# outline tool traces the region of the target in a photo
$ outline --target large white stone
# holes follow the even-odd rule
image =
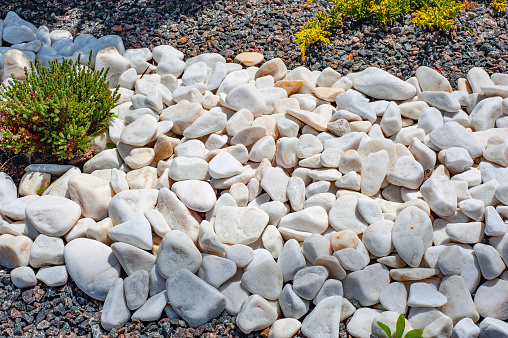
[[[166,234],[162,240],[158,251],[156,264],[158,272],[166,279],[171,277],[171,275],[181,269],[187,269],[193,273],[197,272],[202,262],[202,255],[194,244],[191,238],[184,233],[178,230],[174,230]]]
[[[216,194],[210,184],[206,182],[195,180],[187,180],[176,182],[172,185],[171,189],[189,209],[199,212],[207,212],[215,205],[216,199]]]
[[[27,221],[31,223],[39,232],[49,236],[62,236],[73,227],[81,215],[81,206],[74,201],[58,196],[45,195],[29,203],[26,207],[25,212]]]
[[[406,100],[416,96],[416,90],[414,86],[383,70],[375,67],[369,67],[362,72],[348,74],[348,78],[353,81],[353,87],[360,92],[377,99],[384,100]]]
[[[319,302],[309,315],[305,317],[302,323],[302,333],[309,338],[328,337],[334,337],[339,335],[340,321],[341,316],[342,300],[342,296],[332,296],[326,298]]]
[[[69,274],[80,289],[92,298],[104,301],[111,287],[120,274],[121,269],[120,264],[113,253],[110,247],[100,242],[89,239],[81,238],[77,238],[66,245],[64,252],[65,263]]]
[[[181,317],[192,327],[197,327],[208,322],[212,319],[218,317],[226,307],[227,302],[225,297],[219,291],[202,280],[187,269],[183,268],[173,273],[167,281],[167,296],[169,303],[176,313]]]
[[[218,209],[215,221],[215,231],[222,242],[229,244],[249,244],[254,243],[260,237],[268,222],[269,218],[268,214],[259,208],[251,207],[238,207],[222,206]]]
[[[114,194],[108,181],[99,178],[88,174],[77,174],[69,178],[68,185],[68,191],[71,199],[81,206],[83,216],[89,218],[99,221],[107,217],[109,202]]]

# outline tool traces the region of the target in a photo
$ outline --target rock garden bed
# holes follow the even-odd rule
[[[371,68],[365,60],[340,63],[333,53],[320,58],[311,52],[305,67],[296,52],[291,56],[249,51],[237,42],[220,54],[177,42],[176,46],[140,40],[136,43],[113,34],[96,37],[75,31],[39,29],[10,11],[3,22],[2,70],[5,86],[12,85],[10,75],[22,81],[35,58],[47,66],[52,59],[91,59],[90,69],[106,69],[110,88],[119,94],[106,128],[93,140],[91,153],[55,165],[59,157],[16,155],[3,148],[0,178],[0,267],[0,334],[5,336],[114,337],[218,336],[309,337],[387,337],[378,321],[394,332],[400,313],[406,317],[405,330],[428,337],[508,337],[508,228],[508,74],[504,74],[504,40],[476,64],[463,61],[454,73],[455,57],[436,69],[411,61],[391,68],[379,48]],[[243,10],[233,6],[220,9],[232,15]],[[250,4],[245,10],[255,14],[258,9]],[[377,38],[379,43],[388,36],[386,30]],[[286,13],[289,2],[280,4]],[[250,48],[265,52],[254,43]]]

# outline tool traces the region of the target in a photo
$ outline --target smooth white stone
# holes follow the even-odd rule
[[[270,327],[270,331],[267,338],[290,338],[294,336],[300,329],[302,325],[301,322],[293,318],[284,318],[275,321]]]
[[[236,319],[236,323],[243,333],[247,334],[253,331],[261,330],[273,324],[277,320],[278,316],[277,312],[267,300],[258,295],[250,295],[244,302]]]
[[[368,196],[372,196],[378,192],[385,178],[389,168],[389,153],[385,150],[380,150],[380,151],[371,153],[366,157],[362,164],[361,173],[361,193]]]
[[[432,224],[427,214],[417,207],[409,207],[400,212],[394,224],[392,234],[393,245],[401,257],[409,265],[413,267],[418,267],[424,254],[426,249],[432,245],[433,236],[432,231]]]
[[[156,265],[157,269],[161,276],[167,279],[169,278],[180,269],[187,269],[193,273],[197,272],[202,262],[202,255],[194,244],[191,238],[184,233],[178,230],[173,230],[165,235],[160,244],[157,256]]]
[[[159,192],[157,199],[157,209],[163,216],[172,230],[179,230],[189,236],[193,242],[196,242],[199,234],[199,224],[202,220],[196,214],[188,209],[183,202],[180,201],[175,193],[166,188],[162,188]]]
[[[321,207],[317,206],[313,206],[296,212],[291,213],[283,217],[282,218],[279,223],[279,228],[286,228],[299,231],[305,231],[313,233],[321,234],[327,229],[328,225],[328,215],[325,209]]]
[[[127,221],[132,218],[141,217],[145,211],[153,209],[157,203],[157,196],[159,191],[155,189],[143,189],[141,190],[127,190],[116,194],[110,201],[108,209],[108,213],[114,224],[119,224]]]
[[[138,217],[140,218],[135,218],[117,225],[112,228],[108,231],[108,235],[112,241],[117,241],[127,243],[133,245],[142,249],[148,250],[152,249],[152,232],[151,225],[145,217]]]
[[[310,338],[327,336],[334,337],[339,334],[340,319],[342,304],[342,296],[331,296],[319,302],[309,315],[305,317],[302,323],[302,333]]]
[[[253,249],[245,245],[241,244],[235,244],[226,248],[226,257],[234,262],[238,266],[236,267],[242,268],[246,266],[251,262],[254,257],[254,253]]]
[[[282,168],[275,168],[272,167],[263,169],[261,175],[262,177],[260,183],[261,187],[269,194],[272,200],[277,201],[286,202],[288,199],[286,192],[289,180],[289,177],[285,173]]]
[[[357,207],[358,199],[354,196],[350,195],[346,195],[338,198],[329,213],[329,222],[332,227],[337,231],[346,230],[352,230],[358,234],[362,233],[367,228],[367,224],[359,212]]]
[[[225,297],[227,301],[227,304],[225,309],[230,315],[237,316],[240,311],[243,302],[248,298],[250,293],[242,286],[240,281],[233,282],[227,282],[220,287],[219,290]]]
[[[177,314],[187,322],[191,327],[195,328],[210,321],[210,320],[219,316],[226,307],[226,298],[216,289],[202,280],[187,269],[183,268],[174,273],[167,281],[167,296],[169,303]]]
[[[370,224],[364,232],[362,237],[362,241],[365,246],[369,252],[373,255],[377,257],[383,257],[388,255],[392,252],[394,247],[392,241],[392,231],[394,223],[388,220],[382,220]],[[359,199],[360,202],[365,199]]]
[[[215,205],[216,199],[216,195],[212,187],[206,182],[195,180],[186,180],[184,181],[176,182],[172,185],[171,189],[189,209],[194,210],[198,212],[204,212],[208,211]]]
[[[446,225],[446,232],[449,237],[454,241],[460,243],[468,243],[472,244],[480,242],[484,235],[484,224],[480,222],[470,222],[468,223],[450,223]]]
[[[315,266],[311,267],[307,267],[300,270],[295,274],[293,281],[293,289],[295,293],[299,296],[304,299],[311,300],[315,297],[323,285],[328,276],[328,271],[325,267],[319,266]]]
[[[478,261],[482,275],[485,279],[490,280],[496,278],[507,268],[501,257],[498,251],[492,246],[480,243],[474,244],[474,251],[478,260]]]
[[[402,282],[392,282],[380,293],[379,298],[381,305],[389,311],[392,311],[401,314],[405,314],[407,311],[407,302],[408,294],[406,288]]]
[[[27,288],[35,286],[37,282],[36,276],[32,268],[24,266],[25,267],[18,267],[14,269],[10,272],[11,281],[16,287],[21,289],[23,288]]]
[[[356,310],[353,316],[350,320],[347,325],[347,331],[352,335],[359,338],[370,338],[372,330],[372,324],[375,318],[382,310],[378,310],[369,308],[361,308]]]
[[[215,222],[215,230],[219,238],[223,243],[232,244],[250,244],[254,242],[260,237],[268,222],[269,218],[268,214],[258,208],[250,207],[237,208],[235,207],[223,206],[218,209]]]
[[[376,115],[370,105],[368,100],[362,94],[357,91],[353,90],[348,90],[343,93],[338,95],[335,100],[338,107],[336,108],[346,110],[359,116],[363,119],[374,123],[376,119]]]
[[[390,282],[390,277],[388,269],[383,265],[376,263],[377,264],[370,265],[359,271],[352,272],[342,281],[344,290],[344,296],[347,298],[351,298],[355,299],[363,306],[370,306],[379,302],[379,296],[384,289]]]
[[[496,279],[491,280],[484,283],[477,289],[474,299],[474,303],[477,310],[481,317],[492,317],[501,320],[508,320],[508,314],[507,300],[508,294],[508,280]]]
[[[396,77],[381,69],[374,67],[369,67],[363,71],[356,73],[351,73],[347,76],[353,83],[355,89],[369,96],[382,100],[406,100],[415,96],[416,90],[414,86]]]
[[[208,164],[208,169],[210,176],[217,179],[231,177],[241,173],[243,170],[241,163],[233,156],[229,153],[224,151],[220,151]]]
[[[499,236],[503,235],[507,233],[507,226],[506,224],[493,206],[487,206],[485,209],[485,227],[484,231],[485,235],[490,236]],[[495,191],[499,190],[499,188]]]
[[[149,293],[149,273],[144,270],[139,270],[124,279],[124,291],[127,305],[130,310],[135,310],[141,307],[146,301],[148,297]]]
[[[101,316],[101,324],[103,328],[109,331],[115,328],[120,328],[126,324],[130,317],[130,312],[127,305],[124,293],[124,282],[121,278],[117,278],[112,284],[107,296],[105,300]]]
[[[205,254],[207,255],[203,255],[202,263],[199,271],[197,275],[206,282],[216,288],[217,288],[233,276],[234,276],[237,270],[237,266],[233,261],[226,258]]]
[[[452,335],[453,338],[478,338],[480,334],[480,328],[469,318],[465,318],[456,323],[453,328]]]
[[[299,319],[307,313],[309,309],[309,300],[303,299],[295,293],[291,284],[286,284],[283,289],[278,299],[281,310],[284,316],[288,318],[292,318]]]
[[[66,284],[68,280],[67,270],[65,265],[60,265],[58,266],[47,266],[41,267],[35,276],[38,280],[42,281],[46,286],[52,287],[61,286]]]
[[[464,318],[470,318],[475,322],[479,319],[479,315],[475,307],[468,289],[462,277],[458,276],[450,276],[442,279],[442,281],[439,287],[439,292],[446,296],[448,302],[440,309],[444,314],[451,318],[455,325],[460,320]]]
[[[64,264],[64,244],[62,238],[53,237],[49,237],[43,234],[39,234],[35,240],[31,248],[30,255],[30,266],[37,268],[48,265],[57,265]]]
[[[410,287],[409,295],[407,303],[411,307],[430,307],[432,308],[441,306],[447,303],[447,298],[442,294],[437,291],[435,287],[429,284],[425,283],[413,283]]]
[[[46,195],[39,198],[31,202],[26,206],[25,211],[27,221],[31,223],[39,232],[49,236],[62,236],[69,230],[70,230],[81,216],[81,209],[80,205],[70,200],[63,197]]]
[[[132,314],[131,319],[134,320],[136,319],[142,321],[155,321],[159,319],[168,301],[166,291],[162,291],[157,294],[152,296],[139,308]]]
[[[501,337],[508,335],[508,324],[504,321],[499,320],[494,318],[488,317],[483,320],[480,324],[480,337],[490,338]]]
[[[440,270],[445,276],[454,275],[460,275],[463,269],[463,260],[462,253],[459,247],[455,246],[447,247],[440,252],[438,258],[437,265]]]
[[[103,300],[105,299],[113,283],[118,279],[121,270],[120,264],[113,253],[110,247],[100,242],[89,239],[81,238],[77,238],[66,245],[64,252],[65,263],[70,276],[81,290],[94,299]]]
[[[448,122],[443,125],[433,130],[429,135],[433,144],[441,149],[447,149],[453,147],[461,147],[467,149],[472,158],[475,158],[482,155],[483,150],[481,146],[471,133],[470,133],[462,126],[456,122]]]
[[[283,274],[283,281],[285,282],[293,279],[294,276],[298,271],[306,266],[305,259],[298,243],[295,239],[288,239],[285,244],[282,251],[278,258],[277,262],[281,269]]]
[[[114,47],[110,47],[100,50],[97,54],[95,60],[95,70],[109,69],[107,74],[106,79],[109,83],[109,88],[114,88],[118,86],[119,82],[119,77],[126,71],[131,67],[131,62],[126,58],[120,54],[118,50]]]
[[[245,271],[241,279],[242,285],[246,290],[259,295],[270,300],[277,300],[282,290],[283,276],[282,271],[279,265],[273,261],[265,261],[250,269]]]

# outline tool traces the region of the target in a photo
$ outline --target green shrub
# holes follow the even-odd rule
[[[328,0],[330,9],[327,11],[318,11],[316,16],[312,18],[296,33],[294,42],[300,45],[302,52],[302,59],[305,60],[305,51],[307,45],[315,42],[321,41],[325,43],[329,43],[328,37],[331,33],[327,30],[332,26],[338,25],[343,17],[349,17],[358,20],[371,17],[385,25],[406,14],[411,11],[416,11],[416,17],[412,20],[417,26],[428,27],[432,29],[447,30],[451,28],[454,24],[454,19],[458,13],[464,6],[463,4],[456,4],[456,0]],[[507,0],[493,0],[492,6],[499,11],[503,11],[507,3]],[[307,3],[311,3],[315,0],[307,0]]]
[[[454,0],[433,0],[419,8],[421,9],[416,10],[417,16],[412,20],[417,26],[426,27],[431,29],[448,30],[455,25],[454,19],[458,14],[460,10],[464,7],[464,4],[456,4]]]
[[[505,12],[508,5],[508,1],[506,0],[493,0],[491,3],[491,5],[498,13]]]
[[[18,81],[13,77],[13,81],[7,86],[0,86],[0,95],[5,99],[0,101],[0,130],[2,134],[0,145],[18,152],[32,153],[37,152],[56,155],[60,159],[69,159],[81,156],[90,148],[90,141],[100,132],[108,126],[108,119],[112,116],[110,111],[118,99],[117,89],[113,92],[108,89],[108,84],[106,80],[107,70],[95,71],[91,70],[91,56],[87,67],[81,66],[79,58],[76,62],[71,60],[51,61],[49,67],[42,67],[38,61],[35,66],[31,63],[31,72],[25,69],[26,81]]]
[[[403,16],[410,11],[411,7],[411,0],[376,0],[373,1],[369,10],[373,18],[377,20],[380,23],[386,25],[391,22],[398,18]]]

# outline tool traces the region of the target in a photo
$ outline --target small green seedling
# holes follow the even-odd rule
[[[386,333],[388,337],[395,338],[421,338],[422,336],[423,330],[419,329],[415,329],[408,332],[407,332],[405,336],[403,336],[403,335],[405,328],[405,319],[403,314],[401,314],[398,318],[396,325],[396,331],[394,336],[393,337],[390,328],[386,325],[378,321],[377,323],[382,330]]]

